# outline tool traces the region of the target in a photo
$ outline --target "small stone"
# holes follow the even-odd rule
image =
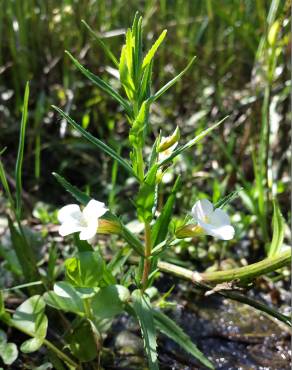
[[[119,333],[116,337],[115,342],[115,346],[118,351],[122,354],[127,355],[132,355],[143,354],[143,341],[141,338],[134,334],[128,331],[124,330]]]

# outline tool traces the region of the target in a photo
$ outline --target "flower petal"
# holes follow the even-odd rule
[[[226,212],[221,209],[217,208],[219,209],[215,209],[215,210],[212,214],[209,219],[210,224],[214,225],[215,226],[219,226],[230,225],[230,219]]]
[[[204,230],[206,234],[211,236],[216,237],[223,240],[230,240],[234,237],[235,231],[233,227],[234,226],[228,225],[220,226],[218,227],[208,224],[201,222],[199,222],[199,224]]]
[[[106,213],[108,210],[105,206],[105,204],[95,200],[93,199],[89,201],[89,202],[86,206],[83,211],[83,215],[85,219],[89,224],[92,219],[97,219]]]
[[[82,228],[79,223],[69,221],[65,221],[59,228],[59,234],[62,236],[66,236],[73,233],[78,232],[82,230]]]
[[[96,235],[97,231],[98,224],[98,220],[97,219],[93,221],[85,228],[82,228],[81,232],[79,235],[80,240],[87,240],[91,239]]]
[[[75,220],[80,220],[82,216],[82,214],[80,208],[77,204],[70,204],[61,208],[58,212],[58,218],[59,222],[63,223],[68,220],[74,219]]]
[[[198,201],[197,201],[193,207],[191,213],[193,217],[194,217],[196,221],[202,220],[203,221],[211,216],[213,212],[213,207],[212,203],[208,200],[207,199],[203,199]]]

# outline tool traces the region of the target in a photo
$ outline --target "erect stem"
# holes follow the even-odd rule
[[[150,266],[151,246],[151,231],[150,224],[147,222],[145,222],[145,251],[144,258],[145,256],[144,263],[143,273],[142,280],[142,291],[144,291],[147,287],[148,278],[150,271]]]

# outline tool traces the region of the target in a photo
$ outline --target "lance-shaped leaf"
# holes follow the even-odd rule
[[[164,30],[156,41],[148,52],[143,61],[142,68],[143,69],[151,62],[156,52],[160,45],[163,41],[167,33],[167,30]]]
[[[151,306],[151,304],[148,297],[139,290],[135,290],[132,294],[133,303],[132,306],[139,322],[141,330],[143,337],[145,349],[148,358],[149,370],[159,370],[157,358],[157,352],[156,333],[153,316],[153,312]]]
[[[166,158],[159,163],[159,166],[161,166],[172,160],[177,156],[182,153],[186,150],[190,148],[202,139],[213,130],[216,128],[225,121],[228,117],[228,116],[218,122],[207,129],[203,131],[198,135],[194,138],[184,145],[178,148],[171,153],[169,157]]]
[[[116,58],[112,52],[109,48],[102,40],[92,29],[83,19],[82,21],[81,21],[93,37],[97,42],[102,49],[110,60],[112,61],[114,65],[118,68],[119,64]]]
[[[173,211],[174,204],[176,199],[176,194],[181,185],[180,176],[176,179],[176,180],[171,192],[162,210],[160,215],[153,226],[152,235],[153,246],[155,246],[160,243],[166,238],[168,230],[168,228],[171,218]]]
[[[222,208],[232,201],[234,199],[237,197],[238,197],[239,193],[240,192],[244,189],[241,187],[242,188],[237,189],[226,196],[222,198],[215,204],[214,203],[214,208]]]
[[[157,165],[154,165],[149,171],[143,183],[140,188],[136,201],[138,216],[140,220],[150,222],[152,218],[152,211],[154,206],[155,198],[156,175],[157,171]]]
[[[88,205],[87,204],[91,199],[87,194],[82,192],[76,187],[71,184],[64,178],[58,174],[54,172],[53,171],[53,175],[64,189],[68,192],[79,202],[84,205]]]
[[[107,83],[97,76],[92,73],[79,63],[77,59],[76,59],[67,51],[65,51],[66,53],[71,59],[77,68],[90,80],[103,91],[105,92],[122,105],[125,110],[130,117],[132,113],[131,108],[126,100],[115,90]]]
[[[96,138],[78,124],[69,116],[63,111],[59,108],[55,106],[52,106],[62,117],[66,119],[70,125],[77,130],[80,134],[97,147],[108,155],[115,160],[123,167],[133,176],[135,177],[134,171],[127,161],[120,157],[117,152],[116,152],[110,147],[100,140]]]
[[[182,347],[185,351],[189,353],[201,362],[205,366],[210,369],[214,369],[214,366],[212,364],[203,354],[196,346],[192,341],[190,337],[172,320],[161,312],[159,311],[153,310],[153,314],[156,328],[164,334],[170,338]]]
[[[193,57],[184,70],[182,71],[175,77],[171,80],[158,91],[150,98],[153,103],[155,101],[162,95],[172,86],[187,72],[192,65],[196,57]]]
[[[130,101],[131,100],[135,97],[134,96],[135,86],[128,68],[127,55],[127,50],[126,45],[124,45],[121,52],[119,67],[120,81],[123,86],[126,93]]]

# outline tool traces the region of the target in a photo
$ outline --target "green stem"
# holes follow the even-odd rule
[[[147,222],[145,222],[145,255],[143,272],[142,281],[142,291],[143,291],[147,288],[148,278],[150,271],[150,266],[151,246],[151,231],[150,224]]]
[[[228,270],[226,271],[222,271],[202,273],[195,272],[185,268],[176,265],[161,261],[158,262],[158,268],[162,271],[169,273],[181,278],[194,282],[219,283],[226,282],[234,280],[250,280],[260,276],[276,270],[290,263],[291,259],[291,249],[290,249],[272,258],[267,258],[259,262],[246,266]]]
[[[140,181],[142,182],[144,178],[144,164],[142,148],[137,148],[136,154],[137,156],[137,168],[138,172],[137,174]]]

